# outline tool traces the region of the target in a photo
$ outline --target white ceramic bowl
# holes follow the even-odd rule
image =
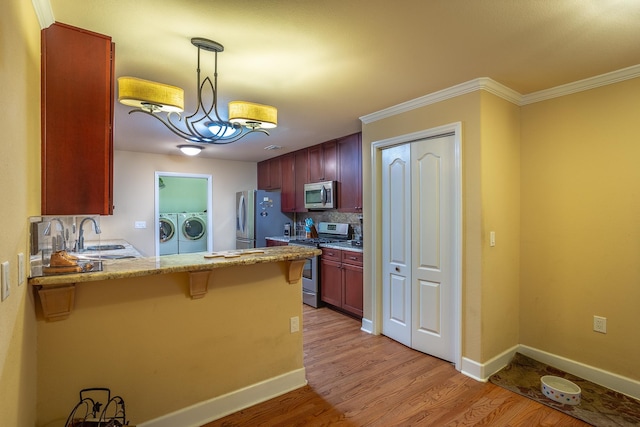
[[[579,386],[572,382],[563,378],[555,376],[543,376],[541,379],[541,392],[547,397],[555,401],[563,404],[578,405],[581,400],[581,390]]]

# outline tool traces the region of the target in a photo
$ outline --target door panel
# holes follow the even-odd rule
[[[383,284],[382,333],[397,341],[407,345],[411,344],[411,256],[411,184],[410,149],[409,145],[402,145],[383,150],[382,157],[382,181],[383,255],[382,253]]]
[[[417,268],[425,269],[439,269],[440,261],[440,187],[441,159],[432,153],[428,153],[415,162],[417,169],[415,198],[413,203],[418,208],[413,210],[418,228],[418,261]]]
[[[399,275],[391,274],[390,280],[390,294],[389,306],[390,310],[388,318],[390,322],[397,323],[400,327],[409,328],[411,320],[410,313],[410,307],[407,303],[406,295],[410,293],[410,284],[407,278]]]
[[[451,203],[451,195],[453,191],[453,179],[451,175],[453,160],[454,136],[449,136],[419,141],[411,144],[412,168],[412,196],[413,204],[412,233],[420,238],[414,240],[412,247],[412,277],[413,285],[412,308],[413,316],[412,348],[453,362],[454,354],[452,329],[453,319],[451,252],[453,233],[450,219],[453,215]]]
[[[453,215],[451,199],[453,191],[454,136],[448,136],[418,141],[382,150],[382,291],[382,333],[415,349],[450,361],[454,360],[452,282],[453,274],[451,270],[453,225],[450,219]]]
[[[439,335],[440,333],[440,305],[433,302],[440,301],[440,284],[431,282],[418,280],[419,300],[418,309],[419,311],[417,328],[420,332],[424,332]]]

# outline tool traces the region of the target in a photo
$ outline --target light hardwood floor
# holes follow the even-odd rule
[[[207,424],[203,427],[226,426],[472,426],[588,426],[587,424],[533,401],[489,383],[478,382],[456,371],[451,364],[408,348],[384,336],[374,336],[360,331],[361,322],[326,308],[314,309],[304,305],[303,318],[304,360],[308,382],[307,386]]]

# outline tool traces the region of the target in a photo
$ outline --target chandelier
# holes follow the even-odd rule
[[[242,101],[233,101],[228,103],[228,120],[222,119],[218,113],[217,66],[217,54],[225,49],[222,45],[214,41],[203,38],[192,38],[191,43],[198,48],[197,65],[197,109],[191,114],[183,117],[184,105],[184,90],[178,87],[132,77],[118,77],[118,101],[125,105],[135,107],[129,113],[144,113],[157,119],[176,135],[192,144],[187,144],[196,154],[204,147],[196,144],[228,144],[239,140],[249,134],[259,132],[269,135],[267,129],[277,127],[277,109],[272,106]],[[200,50],[214,52],[215,56],[213,82],[208,76],[201,80],[200,73]],[[182,151],[186,145],[180,145]],[[159,114],[166,112],[166,116]]]

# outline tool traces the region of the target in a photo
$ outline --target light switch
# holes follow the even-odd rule
[[[25,277],[25,271],[24,254],[19,252],[18,257],[18,286],[22,285],[24,283]]]
[[[134,226],[134,228],[139,229],[144,229],[148,226],[146,226],[146,221],[135,221]]]
[[[10,291],[10,280],[9,267],[9,263],[10,262],[6,261],[1,264],[0,270],[1,269],[0,275],[1,299],[3,301],[9,297]]]
[[[491,247],[495,247],[496,242],[495,237],[495,231],[491,231],[490,234],[490,245]]]
[[[292,333],[299,332],[299,326],[300,328],[299,321],[299,317],[297,316],[290,318],[290,332]]]

